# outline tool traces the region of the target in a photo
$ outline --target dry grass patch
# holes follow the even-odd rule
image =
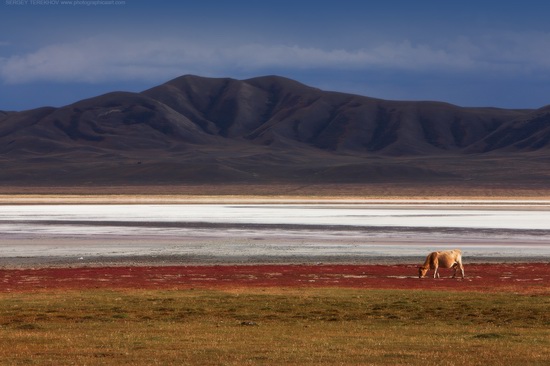
[[[429,185],[425,183],[339,183],[299,183],[283,182],[259,184],[236,183],[232,184],[124,185],[112,185],[28,186],[22,185],[0,186],[0,204],[127,204],[210,203],[225,204],[244,203],[369,203],[414,200],[425,200],[434,202],[447,201],[499,201],[522,200],[537,202],[550,200],[550,189],[545,185],[538,186],[521,184],[502,186],[492,183],[483,184],[452,181],[445,183]]]
[[[277,364],[300,365],[455,365],[517,364],[544,365],[550,358],[550,297],[539,295],[448,293],[417,291],[326,289],[244,289],[229,291],[192,290],[178,291],[101,291],[0,294],[0,357],[3,365],[50,365],[54,364],[103,365],[256,365]]]

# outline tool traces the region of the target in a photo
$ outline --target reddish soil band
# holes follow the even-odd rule
[[[328,287],[380,289],[449,290],[455,291],[512,292],[550,294],[550,263],[508,263],[504,264],[474,264],[465,266],[466,279],[451,279],[452,270],[441,269],[441,279],[425,278],[420,280],[417,276],[417,265],[287,265],[222,265],[192,266],[143,266],[19,269],[0,269],[0,292],[21,292],[59,290],[114,289],[175,289],[208,288],[275,287]]]

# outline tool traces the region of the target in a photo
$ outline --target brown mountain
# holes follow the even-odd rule
[[[58,108],[45,107],[21,112],[0,112],[0,181],[5,185],[19,184],[38,185],[97,184],[169,184],[243,182],[254,183],[277,182],[316,183],[341,182],[346,183],[397,182],[449,182],[478,181],[483,184],[546,185],[548,174],[547,163],[550,156],[550,106],[535,110],[513,110],[490,108],[465,108],[438,102],[417,102],[389,101],[348,94],[322,91],[285,78],[269,76],[243,80],[184,76],[140,93],[114,92]]]

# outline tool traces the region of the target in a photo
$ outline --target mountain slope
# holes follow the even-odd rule
[[[489,183],[509,180],[517,183],[528,182],[545,185],[550,174],[546,169],[550,138],[550,107],[533,110],[511,110],[491,108],[465,108],[439,102],[416,102],[390,101],[342,93],[322,91],[285,78],[270,76],[241,80],[222,78],[205,78],[187,75],[140,93],[113,92],[59,108],[46,107],[20,112],[0,112],[0,184],[125,184],[229,182],[334,182],[357,183],[382,182],[436,182],[477,181]]]
[[[142,93],[167,105],[191,119],[207,133],[233,138],[239,137],[263,144],[275,144],[285,141],[298,142],[326,150],[386,154],[424,154],[442,150],[456,151],[465,148],[486,136],[505,123],[525,115],[526,111],[507,110],[487,108],[462,108],[444,103],[428,102],[405,102],[387,101],[342,93],[326,92],[279,77],[263,77],[240,81],[229,79],[208,79],[185,76]]]
[[[541,149],[547,149],[550,142],[550,107],[544,107],[509,122],[503,124],[480,141],[472,146],[468,151],[485,152],[502,150],[511,152],[534,151]]]

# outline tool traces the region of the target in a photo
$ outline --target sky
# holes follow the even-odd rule
[[[248,0],[184,0],[178,1],[156,0],[0,0],[0,110],[20,110],[46,106],[61,106],[115,90],[139,92],[185,74],[242,79],[265,75],[281,75],[321,89],[345,92],[392,100],[436,100],[468,107],[537,108],[550,104],[550,0],[464,0],[460,1],[424,0],[314,0],[284,0],[270,1]]]

